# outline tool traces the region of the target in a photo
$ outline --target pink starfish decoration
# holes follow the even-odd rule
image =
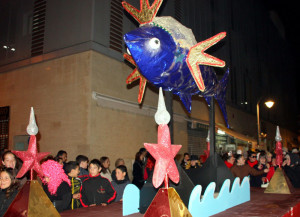
[[[36,171],[41,177],[43,176],[43,172],[41,167],[39,163],[44,157],[50,154],[50,152],[46,152],[40,153],[37,152],[36,137],[35,135],[31,135],[30,138],[28,149],[27,151],[11,151],[20,158],[23,162],[22,168],[21,169],[18,173],[16,177],[16,178],[20,178],[24,176],[27,171],[32,170]],[[31,180],[33,178],[31,174]]]
[[[165,187],[168,188],[168,177],[175,183],[179,183],[179,173],[177,167],[175,163],[174,158],[182,146],[180,145],[171,145],[170,135],[169,128],[167,124],[160,124],[158,127],[158,144],[154,144],[146,143],[144,145],[146,148],[155,159],[156,161],[154,169],[153,178],[153,184],[155,188],[158,188],[162,183],[165,179]]]

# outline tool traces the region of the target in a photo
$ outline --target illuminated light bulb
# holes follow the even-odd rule
[[[274,101],[270,101],[272,100],[265,102],[265,105],[269,108],[273,107],[274,103]]]

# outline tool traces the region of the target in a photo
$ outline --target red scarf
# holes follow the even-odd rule
[[[234,165],[228,162],[229,161],[224,161],[224,162],[228,168],[230,168]]]
[[[250,162],[250,160],[248,160],[247,163],[249,166],[253,168],[258,162],[256,159],[254,162]]]

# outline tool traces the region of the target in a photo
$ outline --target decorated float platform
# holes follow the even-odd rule
[[[251,188],[251,200],[242,204],[228,209],[213,216],[214,217],[242,216],[246,217],[261,216],[267,217],[282,216],[286,217],[293,216],[300,216],[300,189],[296,189],[293,194],[268,194],[264,193],[265,189],[261,188]],[[117,202],[109,205],[105,207],[101,206],[89,207],[85,208],[81,208],[74,210],[70,210],[60,213],[62,217],[80,216],[93,217],[108,217],[106,216],[115,217],[122,217],[122,202]],[[136,212],[135,214],[129,215],[126,217],[140,217],[144,215]]]
[[[247,202],[237,206],[231,208],[212,216],[217,217],[240,216],[251,217],[255,216],[274,217],[279,217],[300,216],[300,189],[296,189],[292,194],[268,194],[264,193],[265,189],[263,188],[254,188],[252,186],[250,190],[251,194],[251,200]]]

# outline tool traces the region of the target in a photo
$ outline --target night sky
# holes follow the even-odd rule
[[[299,23],[300,19],[299,10],[294,1],[274,0],[266,0],[266,5],[270,11],[276,11],[284,27],[286,40],[290,47],[292,55],[295,57],[295,65],[293,66],[294,70],[294,81],[300,81],[299,68],[299,64],[298,66],[300,55],[300,40],[299,36],[300,32],[300,25]],[[293,91],[297,100],[297,105],[288,105],[297,107],[295,117],[292,121],[296,122],[297,128],[298,133],[300,133],[300,89],[296,82],[296,85],[293,86],[294,90]]]

